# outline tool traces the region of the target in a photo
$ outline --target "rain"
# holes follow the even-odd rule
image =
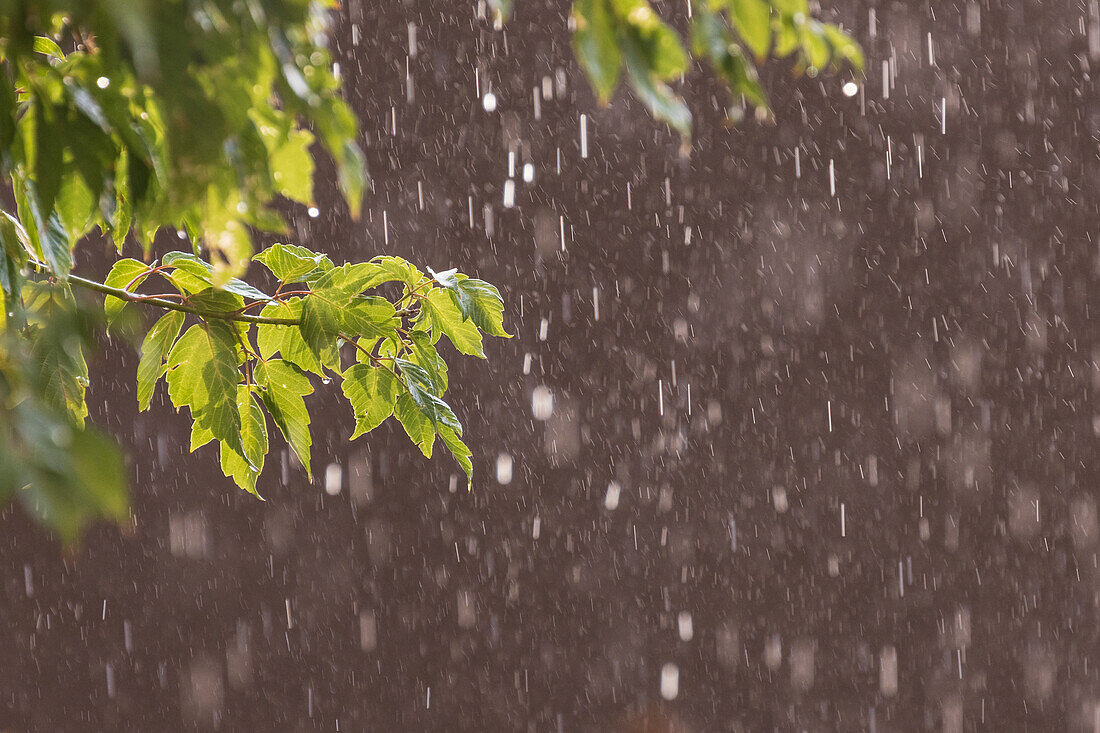
[[[189,425],[159,392],[149,413],[136,412],[133,377],[139,359],[128,343],[109,342],[91,372],[89,418],[118,438],[128,454],[134,509],[124,527],[98,526],[67,553],[13,506],[3,510],[0,728],[16,730],[543,731],[1100,731],[1100,512],[1100,331],[1092,283],[1100,274],[1099,3],[824,1],[819,15],[850,30],[867,54],[866,74],[796,74],[782,61],[761,67],[776,119],[728,123],[720,83],[697,66],[680,86],[695,116],[691,149],[625,91],[600,106],[572,57],[566,5],[517,0],[512,18],[498,27],[484,2],[347,0],[336,9],[332,45],[374,182],[357,222],[339,198],[332,162],[318,159],[317,208],[287,208],[297,242],[344,262],[391,253],[439,271],[454,267],[499,286],[512,339],[486,341],[487,361],[448,355],[451,400],[475,457],[473,489],[446,455],[425,460],[393,421],[350,443],[355,418],[331,386],[310,397],[314,436],[312,481],[275,432],[258,502],[223,477],[211,446],[189,453]],[[685,3],[655,2],[661,15],[683,28]],[[94,250],[84,265],[106,269]]]

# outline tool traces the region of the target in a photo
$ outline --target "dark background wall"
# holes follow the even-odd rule
[[[350,444],[352,414],[325,388],[314,399],[314,484],[275,441],[258,503],[222,478],[212,449],[187,454],[187,423],[158,398],[151,414],[135,414],[133,349],[112,343],[93,368],[92,411],[130,450],[135,505],[132,527],[97,529],[67,554],[11,507],[0,521],[0,729],[44,731],[265,730],[290,731],[1040,731],[1100,729],[1098,517],[1098,234],[1100,10],[1088,2],[828,3],[822,14],[853,29],[868,53],[868,81],[853,99],[840,92],[848,76],[794,80],[783,65],[766,68],[778,122],[723,127],[720,89],[697,71],[686,82],[698,132],[690,157],[677,157],[678,140],[623,94],[600,110],[571,59],[564,4],[522,0],[504,31],[494,31],[472,2],[351,2],[339,10],[336,39],[348,95],[361,117],[375,185],[361,222],[350,221],[323,164],[319,217],[293,211],[299,242],[345,259],[393,252],[437,269],[456,266],[501,285],[514,340],[489,344],[489,361],[453,360],[453,400],[466,425],[479,479],[469,494],[445,455],[426,462],[392,425]],[[515,155],[515,207],[502,205],[510,151]],[[682,24],[685,3],[661,2],[658,9]],[[588,158],[580,157],[581,114],[587,115]],[[492,90],[499,105],[488,113],[479,95]]]

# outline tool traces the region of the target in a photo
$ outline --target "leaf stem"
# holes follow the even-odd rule
[[[179,304],[157,297],[151,297],[112,287],[100,282],[69,274],[68,281],[81,287],[117,298],[122,300],[195,315],[205,318],[218,319],[228,321],[292,326],[301,325],[301,319],[269,317],[213,311],[183,304]],[[52,271],[43,263],[31,260],[30,264],[39,270],[53,276]]]

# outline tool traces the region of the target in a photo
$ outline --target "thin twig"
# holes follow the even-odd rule
[[[160,298],[145,296],[109,286],[100,282],[69,274],[68,281],[81,287],[115,297],[128,302],[133,302],[195,315],[205,318],[210,318],[228,321],[289,326],[301,326],[301,319],[268,317],[208,310],[192,306],[174,303]],[[46,264],[32,260],[30,264],[39,270],[51,275],[53,274]]]

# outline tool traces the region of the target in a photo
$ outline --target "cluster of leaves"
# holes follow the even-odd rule
[[[10,180],[14,211],[0,211],[0,499],[13,494],[68,539],[93,517],[124,518],[128,507],[121,458],[112,442],[85,423],[86,354],[103,323],[115,323],[137,304],[165,311],[144,336],[138,370],[138,401],[146,409],[162,376],[176,408],[186,407],[193,421],[191,448],[218,441],[224,473],[253,494],[268,448],[268,415],[308,470],[310,459],[310,418],[305,403],[315,378],[337,379],[356,416],[355,438],[393,416],[428,457],[438,436],[470,477],[473,468],[458,419],[446,402],[447,368],[436,347],[443,336],[461,353],[483,357],[483,335],[505,336],[501,296],[491,284],[452,271],[426,274],[394,256],[336,266],[325,256],[294,245],[277,244],[252,257],[253,231],[283,231],[285,224],[273,207],[281,199],[312,206],[315,142],[332,157],[351,214],[357,216],[367,182],[363,157],[355,142],[356,120],[338,94],[339,74],[325,45],[330,0],[0,0],[0,176]],[[791,57],[808,73],[846,63],[862,68],[860,49],[839,29],[812,19],[807,0],[694,0],[690,52],[707,61],[731,87],[737,111],[746,102],[768,110],[755,66],[770,56]],[[646,0],[577,0],[573,9],[575,53],[602,101],[608,101],[623,75],[653,114],[689,137],[692,116],[667,83],[685,73],[690,59],[679,35],[660,19]],[[71,273],[74,249],[86,234],[97,232],[112,239],[121,255],[127,241],[137,241],[149,259],[154,236],[162,227],[174,230],[192,246],[150,262],[120,258],[102,283]],[[280,283],[271,296],[240,279],[254,258]],[[73,296],[73,285],[106,295],[102,311]],[[513,0],[489,0],[503,19]],[[138,290],[160,280],[168,291],[151,294]]]
[[[122,460],[114,442],[95,428],[82,425],[87,412],[83,397],[89,374],[83,354],[94,342],[94,332],[102,318],[99,309],[77,304],[66,284],[28,281],[18,285],[20,295],[11,298],[12,272],[5,268],[0,274],[4,286],[0,302],[0,401],[0,500],[16,496],[33,515],[44,517],[63,538],[73,539],[90,516],[122,521],[127,517],[128,503]],[[0,236],[8,246],[15,231],[11,219],[0,218]]]
[[[770,114],[767,97],[759,81],[756,65],[771,57],[795,57],[797,69],[812,74],[847,63],[860,72],[865,61],[857,44],[839,27],[813,19],[807,0],[696,0],[691,4],[690,47],[693,56],[705,60],[729,88],[733,97],[728,114],[733,121],[741,119],[746,102],[765,115]],[[619,85],[624,69],[631,88],[653,115],[674,127],[686,140],[690,139],[692,116],[682,98],[669,87],[667,83],[684,75],[689,67],[689,55],[678,33],[658,16],[647,0],[577,0],[572,9],[575,54],[602,103],[606,103]]]
[[[427,456],[437,435],[471,477],[471,453],[461,440],[462,425],[446,402],[447,368],[436,347],[443,335],[461,352],[483,357],[482,334],[504,336],[500,293],[490,284],[450,271],[429,276],[397,257],[337,266],[325,256],[293,245],[274,245],[255,257],[280,283],[271,296],[241,280],[253,258],[251,239],[255,230],[282,231],[286,224],[273,208],[281,199],[312,206],[315,141],[331,155],[351,214],[357,217],[366,184],[364,159],[355,142],[356,120],[338,93],[339,77],[325,46],[329,3],[306,0],[167,0],[150,4],[107,0],[0,0],[0,174],[10,180],[14,211],[0,211],[0,499],[13,495],[68,540],[96,516],[124,520],[128,505],[122,459],[114,443],[85,422],[86,358],[103,326],[125,328],[138,305],[163,311],[143,339],[137,378],[139,404],[146,410],[162,375],[174,406],[187,409],[193,421],[191,447],[218,441],[224,473],[253,494],[268,448],[268,414],[308,471],[311,441],[305,397],[313,391],[312,377],[338,380],[356,415],[355,438],[393,415]],[[192,246],[150,262],[120,257],[103,283],[71,273],[75,247],[94,231],[112,239],[120,254],[135,241],[149,258],[154,237],[161,228],[173,230]],[[106,295],[102,308],[91,308],[73,288]],[[164,293],[139,292],[159,279],[168,285]],[[370,292],[380,286],[395,292],[392,300]]]
[[[324,43],[328,16],[323,4],[306,0],[170,0],[140,4],[111,0],[0,0],[0,165],[12,181],[21,224],[53,273],[63,278],[70,268],[70,251],[83,235],[96,228],[110,235],[120,249],[129,234],[148,247],[159,227],[172,226],[209,250],[222,278],[243,272],[252,249],[250,229],[281,231],[286,224],[270,205],[279,195],[304,204],[313,204],[313,133],[334,159],[353,215],[359,210],[365,183],[363,155],[355,143],[356,119],[337,94],[339,82]]]
[[[188,409],[192,419],[191,450],[218,440],[223,472],[253,494],[268,448],[266,410],[308,472],[310,461],[310,416],[303,399],[314,391],[310,375],[338,381],[355,414],[356,426],[352,439],[370,431],[393,415],[425,456],[430,456],[437,435],[472,481],[471,453],[461,439],[462,425],[443,398],[448,387],[447,366],[436,347],[444,335],[458,352],[483,358],[482,334],[507,337],[503,324],[503,302],[495,286],[453,271],[427,275],[401,258],[382,256],[367,262],[335,266],[328,257],[297,245],[276,244],[254,257],[280,282],[272,296],[235,277],[219,288],[214,286],[212,265],[190,253],[173,252],[150,264],[127,258],[117,261],[104,282],[106,318],[111,322],[137,303],[168,309],[144,336],[137,375],[137,393],[140,409],[148,409],[158,380],[164,375],[173,406]],[[153,275],[167,283],[171,292],[141,296],[136,290]],[[397,283],[402,293],[392,300],[369,292],[387,283]],[[200,317],[185,330],[188,313]]]

